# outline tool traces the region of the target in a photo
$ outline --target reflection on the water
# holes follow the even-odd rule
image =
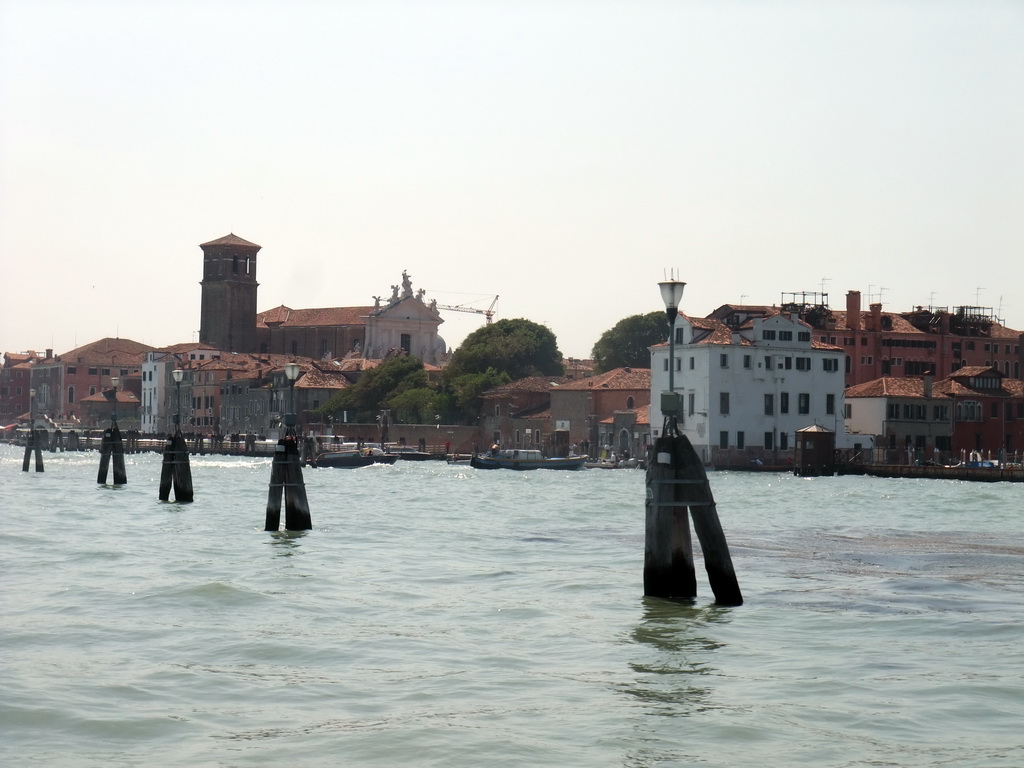
[[[622,686],[620,691],[640,702],[643,716],[633,726],[640,745],[622,757],[625,766],[644,766],[668,762],[690,762],[684,746],[677,738],[667,739],[661,730],[662,717],[687,717],[714,707],[709,677],[715,673],[710,655],[724,644],[710,637],[709,626],[730,621],[734,608],[713,604],[700,607],[691,602],[678,602],[644,596],[642,617],[632,632],[636,652],[629,666],[633,673],[632,682]]]
[[[723,644],[710,638],[706,630],[709,625],[730,620],[732,608],[716,605],[701,606],[649,597],[643,597],[643,617],[631,634],[639,652],[629,666],[636,675],[633,683],[624,687],[624,692],[649,705],[652,715],[687,715],[706,707],[709,690],[705,685],[698,684],[701,677],[713,672],[709,655]]]
[[[275,548],[275,554],[282,556],[291,556],[297,554],[300,541],[309,531],[304,530],[296,531],[281,530],[272,532],[269,539],[269,544]]]

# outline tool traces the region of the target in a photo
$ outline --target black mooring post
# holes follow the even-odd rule
[[[41,439],[34,428],[30,430],[26,440],[22,471],[28,472],[31,456],[34,452],[35,458],[35,472],[44,472],[42,455],[40,445]]]
[[[689,441],[684,435],[657,438],[649,457],[647,474],[646,533],[644,583],[645,595],[667,598],[690,599],[696,596],[696,582],[688,515],[692,516],[712,590],[718,603],[725,605],[741,605],[743,601],[724,534],[704,467]]]
[[[311,519],[304,484],[299,453],[295,434],[288,434],[279,440],[274,453],[268,496],[265,531],[276,531],[280,529],[281,506],[283,495],[285,510],[285,529],[290,531],[307,530],[312,528]]]
[[[162,463],[159,496],[160,501],[169,501],[172,486],[176,502],[193,502],[194,498],[188,448],[184,438],[179,429],[174,435],[168,434],[166,439]]]
[[[108,472],[112,458],[113,470],[113,485],[123,485],[127,483],[123,445],[120,431],[115,420],[104,433],[102,438],[100,464],[97,480],[97,484],[106,484]]]

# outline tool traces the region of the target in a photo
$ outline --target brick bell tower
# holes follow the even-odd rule
[[[202,285],[200,343],[225,352],[258,352],[256,326],[257,302],[256,259],[260,246],[232,234],[223,237],[200,245],[204,255],[204,267]]]

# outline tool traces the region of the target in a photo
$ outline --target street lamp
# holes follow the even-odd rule
[[[117,419],[117,389],[120,382],[119,377],[115,376],[110,379],[113,389],[112,421],[116,423]]]
[[[300,365],[294,362],[290,362],[284,366],[285,374],[289,382],[289,411],[285,416],[285,424],[287,428],[286,434],[293,434],[297,420],[294,407],[294,388],[295,382],[299,375],[301,370]]]
[[[34,431],[35,427],[34,420],[34,408],[35,400],[37,392],[35,388],[29,388],[30,406],[30,426],[29,424],[30,431]]]
[[[686,283],[672,279],[658,283],[666,310],[669,327],[669,390],[661,394],[661,409],[665,419],[663,427],[664,434],[668,436],[678,436],[677,420],[680,410],[680,399],[674,388],[674,372],[675,368],[674,349],[675,338],[674,325]]]
[[[176,432],[180,431],[180,384],[184,375],[184,371],[181,369],[174,369],[171,374],[175,383],[176,395],[176,407],[173,421]]]

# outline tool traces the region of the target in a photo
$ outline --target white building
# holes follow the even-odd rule
[[[795,316],[779,314],[753,318],[736,328],[715,319],[686,317],[680,312],[675,325],[674,389],[680,396],[680,427],[705,463],[726,466],[759,460],[766,464],[781,464],[792,458],[796,430],[817,424],[837,433],[837,447],[841,447],[843,433],[844,351],[839,347],[812,340],[812,328]],[[651,348],[652,368],[651,428],[654,437],[662,434],[661,393],[669,391],[669,346],[667,342]]]

